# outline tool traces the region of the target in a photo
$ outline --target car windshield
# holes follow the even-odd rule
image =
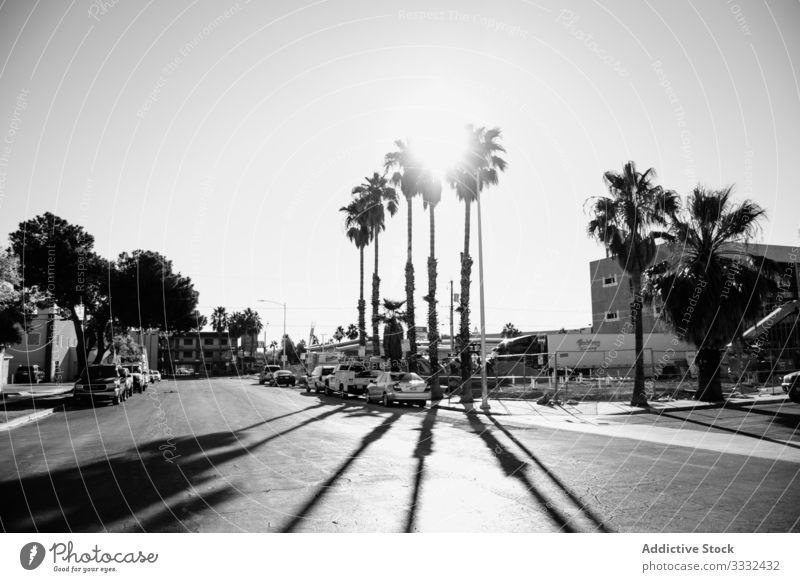
[[[321,375],[325,375],[332,374],[334,370],[334,367],[323,367],[321,371]]]
[[[390,373],[392,381],[408,382],[415,381],[420,381],[421,379],[417,374],[413,373],[404,373],[401,372],[397,373]]]
[[[116,376],[117,374],[117,370],[115,366],[111,365],[102,365],[100,366],[90,366],[88,369],[88,377],[92,379],[102,378]]]

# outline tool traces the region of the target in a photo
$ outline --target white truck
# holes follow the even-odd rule
[[[335,391],[340,396],[344,398],[350,394],[361,395],[365,393],[367,385],[381,372],[380,366],[381,362],[377,361],[366,361],[358,359],[344,362],[337,364],[326,388],[326,395],[332,395]]]

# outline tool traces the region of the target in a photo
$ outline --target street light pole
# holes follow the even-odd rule
[[[287,304],[272,300],[259,299],[257,302],[263,302],[272,303],[283,307],[283,327],[282,350],[282,361],[285,361],[286,357],[286,312]]]
[[[479,274],[480,315],[481,353],[481,375],[482,397],[481,409],[487,412],[491,409],[488,400],[488,387],[486,369],[485,319],[484,288],[483,260],[482,243],[482,229],[480,195],[480,183],[479,172],[475,172],[478,227]]]

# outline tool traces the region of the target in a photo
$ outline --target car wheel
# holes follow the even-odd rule
[[[425,408],[426,402],[426,401],[422,400],[424,401],[419,401],[415,404],[421,408]]]
[[[121,396],[115,395],[112,401],[112,404],[115,405],[119,405],[121,401]]]
[[[795,403],[800,403],[800,387],[794,386],[789,389],[788,396],[791,401]]]
[[[385,392],[382,397],[382,401],[381,401],[383,406],[388,407],[391,405],[391,401],[390,401],[388,396]]]

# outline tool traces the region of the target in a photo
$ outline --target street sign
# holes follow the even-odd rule
[[[282,355],[281,358],[282,363],[285,365],[287,363],[288,359],[289,358],[285,355]]]

